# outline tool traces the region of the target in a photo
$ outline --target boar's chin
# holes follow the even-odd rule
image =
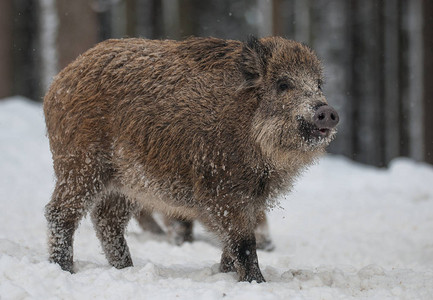
[[[295,122],[285,122],[278,118],[274,118],[263,120],[257,119],[253,122],[252,131],[252,138],[259,147],[263,155],[268,159],[276,164],[283,166],[287,164],[293,164],[292,160],[295,158],[299,159],[304,154],[311,159],[315,156],[321,155],[324,151],[325,147],[329,142],[324,139],[316,139],[309,136],[308,138],[300,131]],[[290,126],[289,124],[296,125],[294,126]]]
[[[330,129],[326,128],[319,128],[312,123],[307,121],[304,117],[299,116],[297,117],[298,125],[298,131],[300,136],[302,140],[301,143],[301,147],[305,149],[305,151],[311,151],[320,148],[324,148],[329,145],[329,144],[334,138],[336,134],[336,129],[334,128]]]

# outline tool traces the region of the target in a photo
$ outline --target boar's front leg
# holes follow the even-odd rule
[[[256,241],[254,231],[256,221],[254,213],[249,213],[247,209],[238,208],[240,209],[232,209],[229,211],[225,211],[212,217],[214,226],[218,228],[223,239],[224,244],[220,267],[220,271],[225,272],[236,271],[239,276],[239,281],[247,281],[249,282],[256,281],[257,283],[266,282],[260,271],[256,249]]]
[[[261,273],[258,263],[258,260],[255,243],[255,239],[254,235],[249,238],[241,238],[241,240],[236,242],[230,241],[226,245],[223,250],[223,253],[221,257],[220,270],[222,272],[228,272],[235,271],[238,273],[240,281],[246,281],[250,282],[255,281],[258,283],[265,282],[265,280]]]

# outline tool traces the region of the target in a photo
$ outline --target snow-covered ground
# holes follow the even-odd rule
[[[273,252],[258,252],[260,265],[267,282],[262,284],[237,282],[235,273],[222,274],[217,271],[220,253],[217,240],[198,226],[195,231],[196,242],[178,247],[171,245],[163,238],[142,232],[134,221],[129,224],[127,238],[135,266],[121,271],[108,266],[89,219],[83,220],[75,237],[75,262],[78,272],[74,275],[64,272],[56,265],[47,262],[46,223],[43,215],[44,205],[48,202],[54,183],[48,142],[46,138],[41,106],[18,97],[0,101],[0,299],[234,299],[433,299],[433,170],[431,166],[406,159],[395,159],[388,169],[379,169],[354,163],[342,157],[328,156],[312,167],[300,178],[293,192],[281,200],[281,207],[269,212],[270,228],[276,248]]]

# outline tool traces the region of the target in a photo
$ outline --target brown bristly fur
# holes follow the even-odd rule
[[[254,232],[256,219],[277,196],[288,189],[299,172],[321,154],[335,132],[324,138],[311,138],[299,119],[311,124],[315,106],[327,103],[317,84],[321,81],[321,64],[311,49],[301,44],[278,37],[271,37],[258,40],[252,37],[247,43],[211,38],[191,38],[184,41],[129,39],[105,41],[84,53],[57,75],[44,100],[44,109],[57,182],[52,198],[46,209],[49,231],[50,259],[72,273],[73,263],[72,245],[74,232],[83,215],[90,209],[93,222],[107,258],[112,265],[119,268],[131,266],[132,262],[123,234],[132,211],[139,209],[156,210],[174,217],[199,220],[223,240],[222,271],[236,271],[242,281],[264,281],[258,265]]]

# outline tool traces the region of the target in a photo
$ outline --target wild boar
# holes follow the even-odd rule
[[[191,38],[183,41],[132,39],[106,40],[80,56],[57,75],[44,99],[44,111],[56,178],[55,189],[45,211],[47,221],[50,260],[60,265],[63,270],[73,272],[73,235],[82,217],[89,211],[104,252],[110,264],[119,269],[133,265],[124,236],[125,228],[134,210],[145,209],[159,211],[170,216],[198,220],[222,239],[223,247],[220,268],[222,272],[236,271],[241,281],[265,282],[259,268],[254,230],[258,213],[271,206],[279,195],[290,189],[295,177],[325,151],[326,147],[335,135],[339,114],[327,104],[321,88],[322,78],[321,64],[312,50],[305,45],[279,37],[251,38],[246,42],[208,38]]]

